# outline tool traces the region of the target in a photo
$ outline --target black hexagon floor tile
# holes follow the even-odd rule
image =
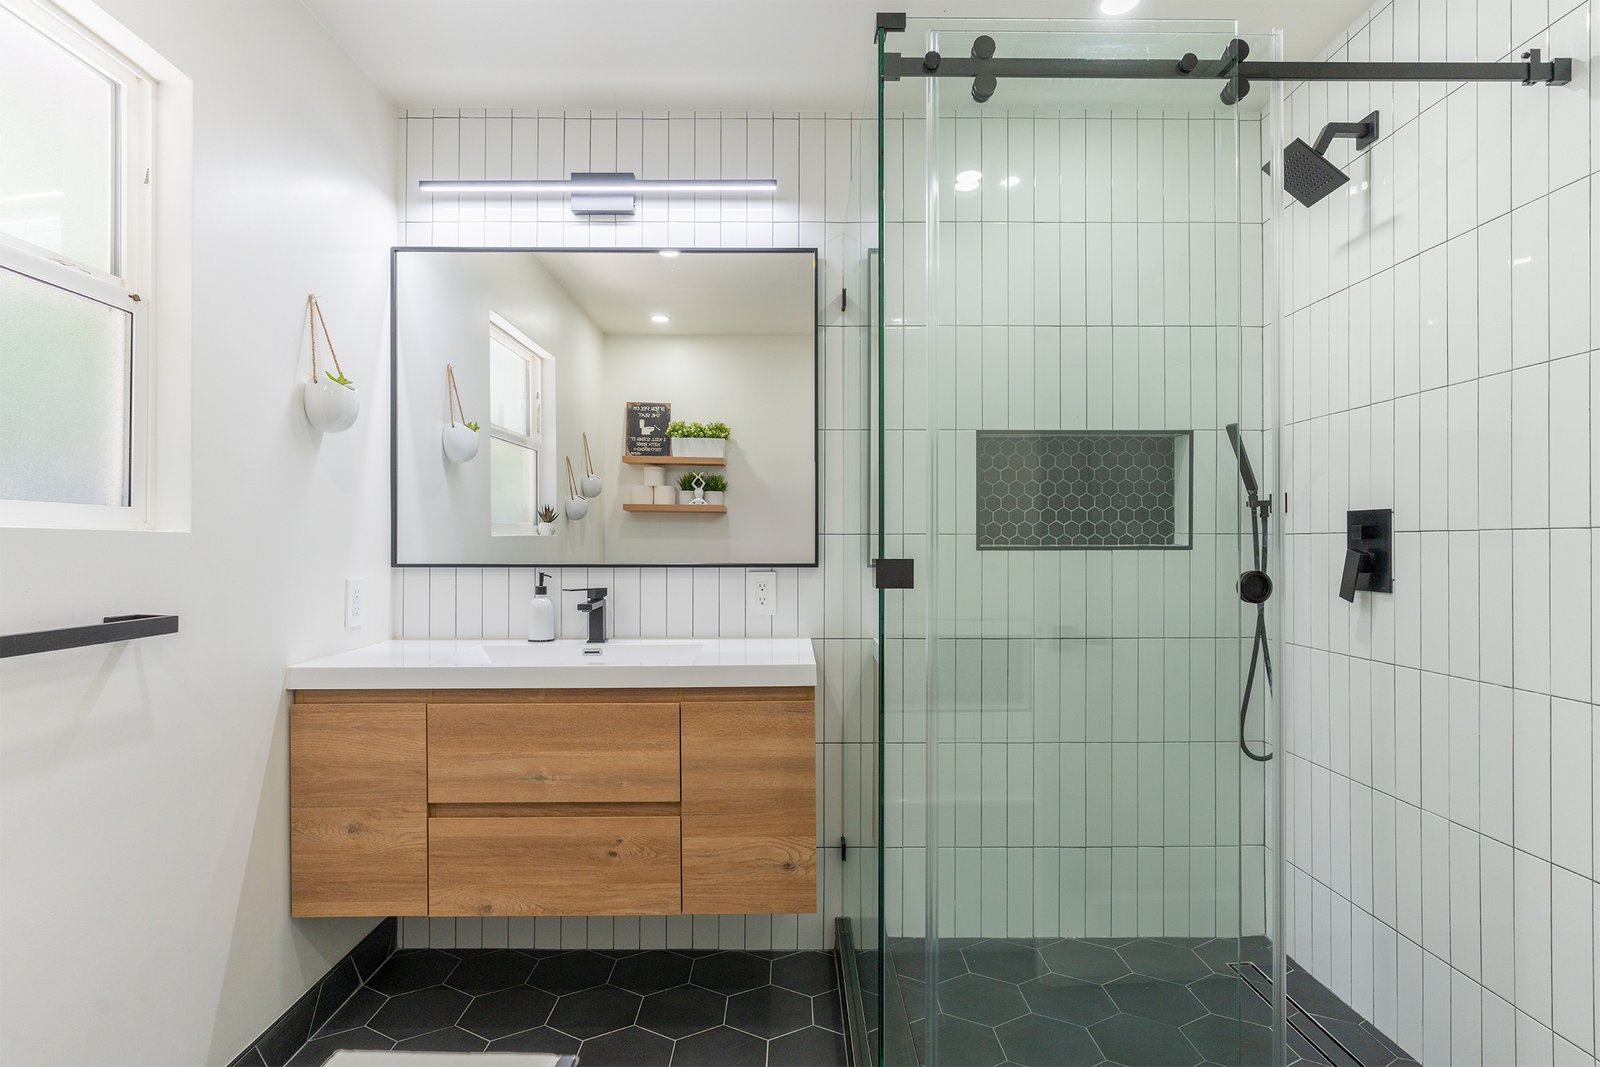
[[[945,1015],[992,1027],[1026,1014],[1028,1007],[1016,985],[975,974],[966,974],[941,983],[938,994],[939,1006]]]
[[[456,1024],[489,1040],[493,1040],[545,1025],[557,1001],[554,995],[532,987],[522,986],[477,996]]]
[[[677,1041],[672,1060],[673,1067],[743,1067],[747,1065],[765,1064],[769,1046],[766,1040],[730,1027],[720,1026]]]
[[[1019,984],[1050,971],[1036,947],[1014,941],[995,939],[966,948],[962,953],[969,970],[982,976]]]
[[[379,969],[368,984],[373,990],[390,995],[405,993],[444,983],[460,962],[455,956],[436,950],[402,950],[395,953]]]
[[[487,1049],[488,1041],[474,1034],[456,1027],[449,1027],[398,1042],[395,1046],[396,1051],[458,1052],[482,1052]]]
[[[1100,984],[1083,982],[1063,976],[1050,974],[1022,984],[1019,988],[1031,1011],[1035,1014],[1065,1022],[1086,1026],[1116,1014],[1119,1010]]]
[[[1108,1060],[1127,1065],[1160,1065],[1164,1067],[1195,1067],[1204,1059],[1177,1026],[1128,1015],[1118,1015],[1089,1027],[1089,1032]]]
[[[1009,1062],[1026,1067],[1091,1067],[1103,1060],[1102,1052],[1085,1027],[1034,1015],[1028,1015],[996,1027],[996,1035]]]
[[[642,998],[637,994],[610,986],[601,986],[561,996],[551,1014],[548,1025],[583,1041],[634,1024],[638,1016]]]
[[[488,1052],[524,1052],[562,1055],[579,1053],[581,1043],[577,1039],[547,1027],[539,1027],[490,1042]]]
[[[373,1016],[367,1026],[397,1041],[401,1041],[456,1024],[470,1003],[471,998],[457,990],[440,986],[392,996]]]
[[[1158,1022],[1179,1026],[1208,1013],[1205,1007],[1184,985],[1138,976],[1130,976],[1108,983],[1105,987],[1106,991],[1122,1012]]]
[[[652,1032],[633,1026],[584,1041],[579,1052],[579,1061],[587,1067],[667,1067],[673,1057],[673,1042]]]
[[[1212,968],[1187,945],[1153,938],[1145,938],[1122,947],[1118,952],[1134,973],[1148,977],[1183,983],[1199,980],[1212,973]]]
[[[769,1041],[767,1062],[770,1067],[814,1067],[818,1065],[842,1065],[847,1061],[844,1039],[841,1034],[812,1026]]]
[[[797,952],[772,961],[772,984],[810,995],[820,994],[836,988],[837,982],[834,963],[831,954],[808,952]]]
[[[534,971],[534,960],[517,953],[498,951],[488,951],[464,959],[451,974],[447,982],[452,987],[472,995],[484,994],[523,985]]]
[[[753,953],[738,951],[723,951],[694,960],[690,981],[696,985],[724,994],[732,994],[769,985],[771,980],[772,961]]]
[[[775,1038],[812,1025],[812,1005],[809,997],[781,987],[768,985],[731,996],[728,1001],[727,1025],[765,1039]]]
[[[724,995],[696,986],[683,986],[652,994],[645,997],[638,1017],[638,1024],[670,1038],[679,1039],[723,1024],[726,1014],[727,999]]]
[[[689,981],[693,965],[691,960],[676,953],[663,950],[650,950],[626,956],[618,960],[610,976],[610,984],[641,994],[648,994],[682,985]]]
[[[1101,984],[1129,974],[1130,970],[1115,947],[1083,939],[1064,940],[1039,950],[1041,956],[1051,971],[1084,981]]]
[[[527,983],[558,996],[600,986],[607,982],[617,961],[610,956],[593,952],[573,951],[540,959]]]

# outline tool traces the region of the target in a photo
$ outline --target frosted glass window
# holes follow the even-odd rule
[[[132,318],[129,313],[0,267],[0,499],[122,506],[130,503]]]
[[[61,47],[14,14],[0,8],[0,231],[105,273],[120,276],[117,241],[119,88],[116,83]]]
[[[537,454],[534,450],[497,438],[490,437],[490,487],[492,523],[497,532],[527,533],[537,521]],[[514,530],[501,530],[505,527],[519,528]]]
[[[525,438],[533,436],[531,391],[530,386],[530,361],[527,356],[509,346],[498,337],[491,335],[490,354],[490,421],[493,426]]]

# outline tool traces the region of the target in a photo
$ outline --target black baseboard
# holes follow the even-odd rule
[[[394,952],[397,940],[398,919],[391,917],[383,920],[346,955],[230,1063],[230,1067],[283,1067],[311,1036]]]

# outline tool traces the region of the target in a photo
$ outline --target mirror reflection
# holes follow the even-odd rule
[[[397,249],[394,254],[393,429],[395,565],[815,565],[817,550],[817,282],[815,250],[651,250]]]

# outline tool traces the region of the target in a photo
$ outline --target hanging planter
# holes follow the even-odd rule
[[[442,430],[442,445],[447,458],[456,463],[463,464],[473,459],[479,451],[479,423],[466,421],[465,415],[452,365],[447,363],[447,403],[449,407],[450,425]],[[458,411],[461,417],[457,421]]]
[[[574,472],[570,456],[565,458],[569,485],[569,494],[565,514],[569,520],[578,521],[586,517],[589,507],[588,500],[581,495]]]
[[[303,410],[312,426],[323,433],[338,433],[349,429],[359,416],[359,398],[355,387],[338,362],[318,299],[312,293],[308,298],[308,317],[311,329],[311,353],[312,373],[311,380],[303,385]],[[317,329],[320,325],[335,370],[325,373],[319,372],[316,344]]]
[[[583,497],[592,499],[601,495],[603,488],[603,481],[596,473],[593,464],[587,434],[583,433],[583,441],[586,475],[580,480],[579,488]]]

